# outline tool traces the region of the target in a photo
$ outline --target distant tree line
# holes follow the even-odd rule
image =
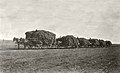
[[[92,48],[95,47],[99,48],[104,47],[110,47],[112,45],[111,41],[107,41],[100,39],[94,39],[90,38],[90,39],[75,37],[72,35],[68,35],[57,38],[56,39],[56,34],[53,33],[48,31],[42,30],[36,30],[34,31],[29,31],[25,33],[26,37],[27,38],[15,38],[14,36],[13,41],[14,41],[18,44],[18,48],[21,46],[19,45],[24,45],[24,48],[29,48],[27,49],[32,48],[90,48],[88,47]]]

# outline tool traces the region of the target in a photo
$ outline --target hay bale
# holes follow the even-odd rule
[[[88,39],[82,38],[77,38],[79,42],[79,47],[89,47],[90,45],[90,43]]]
[[[56,35],[53,33],[48,31],[42,30],[37,30],[35,31],[30,31],[25,33],[26,35],[26,39],[32,41],[32,40],[37,41],[41,41],[43,46],[45,45],[46,46],[50,46],[54,44],[55,43]]]
[[[68,36],[64,36],[60,38],[59,38],[55,41],[60,42],[62,43],[59,43],[60,46],[69,48],[69,47],[73,48],[71,47],[75,48],[78,47],[79,42],[76,37],[75,37],[72,35],[66,35]]]

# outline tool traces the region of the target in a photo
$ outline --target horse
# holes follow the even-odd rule
[[[18,43],[18,50],[20,47],[20,39],[15,37],[13,39],[13,43],[14,41],[17,45]]]

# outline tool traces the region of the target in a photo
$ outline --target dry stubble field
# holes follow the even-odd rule
[[[116,50],[116,49],[118,49],[117,47],[113,49],[114,48],[88,48],[70,49],[54,49],[36,50],[0,50],[0,67],[1,73],[119,73],[119,55]]]

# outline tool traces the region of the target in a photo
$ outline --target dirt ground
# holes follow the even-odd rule
[[[119,51],[120,53],[119,47],[113,47],[111,48],[87,48],[69,49],[54,49],[36,50],[0,50],[0,68],[1,72],[0,73],[120,73],[119,71],[120,67],[119,61],[120,56]]]

